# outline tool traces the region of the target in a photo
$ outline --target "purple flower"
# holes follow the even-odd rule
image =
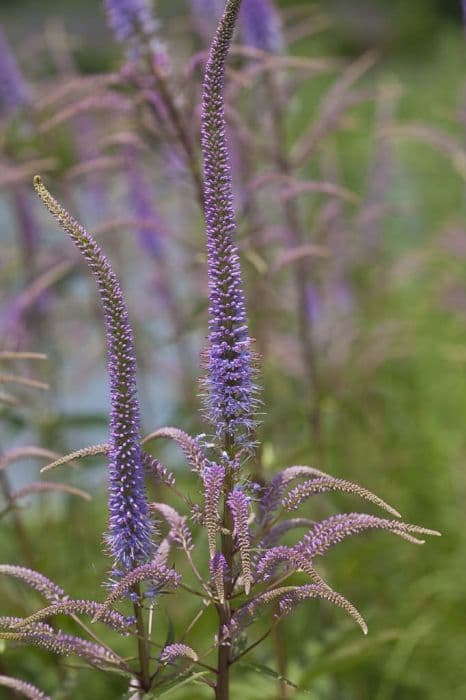
[[[206,68],[202,105],[202,146],[205,176],[205,205],[209,291],[209,326],[208,373],[205,383],[207,387],[206,410],[207,417],[216,428],[217,437],[225,444],[234,445],[247,444],[254,425],[253,411],[256,402],[254,396],[252,360],[240,266],[235,237],[236,226],[232,201],[232,186],[225,128],[224,101],[223,90],[226,58],[239,8],[240,2],[229,2],[212,44]]]
[[[317,555],[323,556],[330,548],[349,536],[358,534],[369,529],[381,529],[389,531],[413,542],[422,543],[422,541],[416,539],[413,535],[420,534],[439,535],[438,532],[394,520],[390,520],[362,513],[343,513],[328,518],[315,524],[308,534],[294,547],[294,551],[312,560]]]
[[[254,48],[272,53],[281,53],[283,49],[283,40],[282,29],[279,15],[272,1],[273,0],[243,0],[241,12],[242,31],[245,43]]]
[[[126,306],[119,283],[109,263],[94,240],[52,197],[39,178],[35,178],[34,183],[37,192],[46,206],[69,235],[86,260],[97,281],[104,313],[108,350],[108,365],[110,381],[109,480],[109,531],[107,539],[114,562],[114,574],[123,573],[146,561],[152,552],[151,534],[152,530],[144,487],[144,468],[140,438],[140,419],[136,385],[136,365],[133,339]]]
[[[195,662],[198,662],[198,655],[192,648],[187,645],[180,643],[174,643],[167,646],[162,650],[160,657],[160,662],[164,664],[172,663],[180,658],[188,658]]]
[[[25,106],[29,99],[29,91],[12,52],[2,27],[0,26],[0,109],[8,113],[13,113]]]
[[[50,700],[50,697],[31,684],[9,676],[0,675],[0,686],[6,687],[12,689],[14,692],[32,700]]]

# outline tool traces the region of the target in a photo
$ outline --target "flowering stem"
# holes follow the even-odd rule
[[[219,644],[218,651],[218,674],[216,686],[216,700],[229,700],[230,643],[222,643],[225,626],[229,626],[231,618],[230,600],[232,595],[233,583],[232,575],[234,550],[232,533],[233,529],[233,521],[232,514],[227,504],[228,497],[233,489],[234,481],[233,469],[230,465],[227,469],[224,484],[224,498],[221,543],[221,549],[227,565],[227,574],[225,582],[225,602],[218,606],[219,622],[218,640]],[[231,458],[233,452],[231,440],[227,434],[225,438],[225,452]]]

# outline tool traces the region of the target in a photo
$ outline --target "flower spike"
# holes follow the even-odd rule
[[[21,680],[8,676],[0,675],[0,686],[9,688],[15,692],[20,694],[30,700],[51,700],[50,697],[31,684]]]
[[[55,200],[37,175],[34,179],[34,186],[43,203],[70,237],[84,257],[97,281],[104,313],[107,338],[111,401],[109,446],[109,531],[107,539],[114,562],[114,572],[126,572],[135,566],[147,561],[152,551],[150,518],[144,487],[144,471],[140,438],[140,420],[136,384],[136,365],[133,339],[126,306],[120,286],[112,268],[95,241],[79,223]]]
[[[245,302],[237,247],[235,240],[236,227],[232,199],[232,185],[226,135],[223,88],[226,60],[240,6],[240,0],[229,0],[213,41],[206,68],[202,105],[202,147],[205,177],[205,206],[209,292],[209,344],[207,358],[207,376],[204,381],[207,389],[205,404],[207,417],[216,428],[217,438],[224,444],[248,446],[254,426],[254,409],[257,401],[253,381],[251,342],[248,333]]]
[[[228,496],[227,502],[233,517],[234,529],[234,533],[238,546],[240,554],[245,592],[247,596],[250,591],[252,577],[251,574],[250,548],[249,519],[249,499],[240,489],[234,489]]]

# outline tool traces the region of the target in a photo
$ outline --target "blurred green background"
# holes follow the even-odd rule
[[[466,430],[466,249],[452,243],[452,231],[460,241],[466,240],[465,174],[452,159],[418,138],[396,142],[397,172],[386,195],[394,211],[384,222],[384,259],[401,261],[393,267],[391,288],[375,310],[366,310],[368,323],[396,320],[402,330],[403,352],[381,363],[372,377],[370,391],[359,391],[356,377],[346,396],[326,400],[326,470],[362,484],[397,506],[406,520],[441,530],[444,536],[418,549],[381,533],[346,541],[325,560],[325,574],[367,617],[370,633],[366,640],[339,614],[311,602],[284,625],[289,666],[287,675],[300,689],[289,689],[289,698],[324,700],[421,700],[466,699],[466,593],[463,575],[466,569]],[[400,121],[429,123],[465,143],[466,55],[459,0],[331,0],[320,4],[330,19],[328,30],[298,44],[301,55],[356,56],[375,45],[380,56],[375,70],[379,80],[400,85],[402,92],[398,114]],[[26,527],[34,546],[35,565],[77,597],[91,596],[105,575],[107,562],[100,551],[100,534],[105,528],[105,495],[102,488],[91,506],[71,501],[29,510]],[[116,64],[119,54],[105,25],[102,9],[95,0],[45,0],[41,1],[0,0],[0,19],[12,41],[27,53],[28,44],[58,17],[76,39],[76,61],[83,72],[103,71]],[[309,462],[299,381],[282,377],[275,368],[266,370],[267,401],[263,438],[270,468]],[[337,136],[346,186],[358,192],[367,177],[374,110],[363,104],[352,113],[354,121]],[[57,689],[57,669],[49,654],[0,646],[0,670],[35,681],[50,693]],[[118,679],[108,682],[100,673],[68,667],[53,698],[124,698],[124,684]],[[31,419],[35,438],[52,449],[66,445],[67,415],[55,415],[50,423],[40,420],[41,405],[30,406],[28,415],[8,419],[3,430],[3,442],[19,434]],[[234,675],[233,699],[276,698],[276,681],[246,668]],[[316,81],[299,90],[293,120],[296,130],[314,113],[324,84]],[[29,596],[17,583],[1,581],[1,615],[22,612],[32,604]],[[0,562],[22,562],[10,521],[4,519],[0,539]],[[86,445],[105,432],[105,415],[90,413],[78,428]],[[160,14],[169,22],[185,11],[182,0],[159,0]],[[194,688],[172,693],[173,700],[208,697]],[[255,656],[256,663],[274,666],[271,644]],[[189,610],[173,611],[178,630]],[[329,501],[349,510],[348,500],[334,497]],[[0,222],[0,240],[7,236]],[[170,454],[172,467],[178,456]]]

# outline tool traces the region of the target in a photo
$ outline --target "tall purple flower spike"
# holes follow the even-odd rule
[[[232,185],[226,135],[223,92],[226,60],[240,4],[239,0],[230,0],[212,43],[206,68],[202,104],[202,147],[205,176],[205,205],[209,291],[209,327],[208,372],[205,382],[208,391],[205,402],[207,417],[216,428],[217,437],[223,444],[247,446],[255,423],[253,415],[256,402],[253,381],[252,359],[240,265],[235,237],[236,227],[232,199]]]
[[[144,471],[140,438],[140,419],[136,385],[136,365],[133,339],[126,306],[119,283],[110,265],[95,241],[59,204],[44,187],[40,178],[36,177],[34,181],[35,189],[46,207],[68,234],[83,255],[96,279],[104,312],[107,340],[111,407],[110,411],[109,460],[109,530],[107,537],[109,548],[114,560],[114,571],[116,575],[129,571],[135,566],[146,562],[152,551],[150,516],[144,488]]]
[[[13,113],[25,106],[29,98],[29,90],[20,71],[14,55],[12,52],[2,27],[0,26],[0,109],[8,113]]]
[[[243,0],[240,19],[242,24],[242,32],[245,43],[253,48],[272,53],[282,53],[284,43],[281,24],[279,15],[273,3],[273,0]]]

